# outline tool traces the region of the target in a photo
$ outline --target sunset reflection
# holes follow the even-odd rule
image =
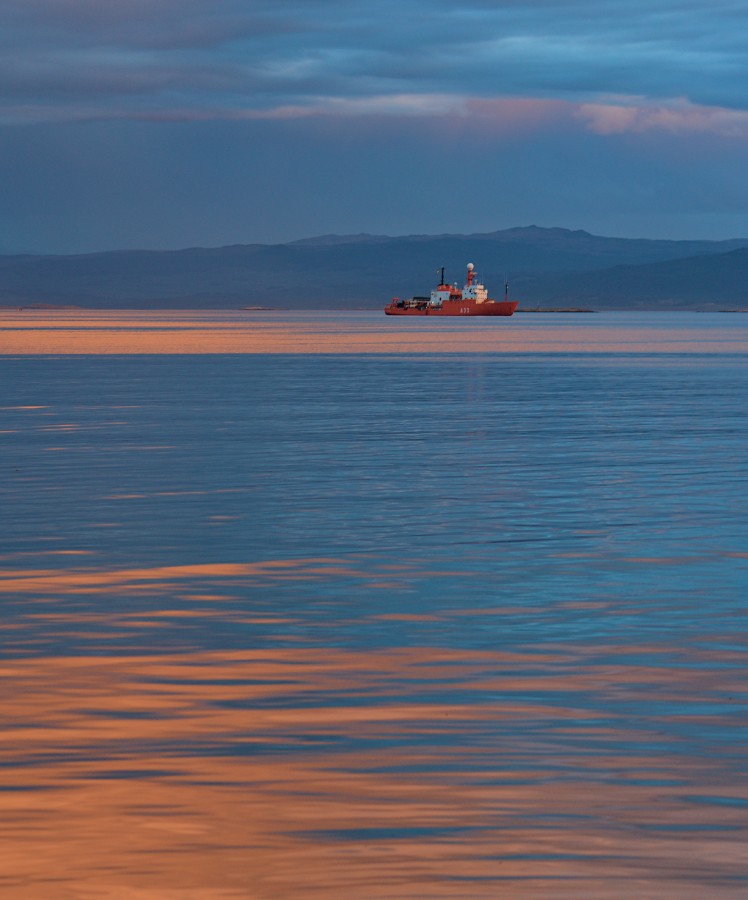
[[[748,596],[746,470],[748,371],[744,321],[692,314],[686,329],[677,317],[527,316],[479,330],[471,323],[393,323],[373,314],[37,312],[0,313],[2,466],[0,473],[0,896],[14,900],[432,900],[738,900],[748,885],[748,744],[745,601]]]
[[[139,354],[396,353],[687,353],[741,353],[748,350],[748,328],[736,327],[734,317],[724,324],[719,317],[700,316],[709,326],[706,333],[678,325],[678,317],[651,317],[642,325],[635,318],[624,327],[613,313],[614,328],[609,323],[610,316],[585,317],[581,328],[579,314],[518,315],[506,320],[394,321],[377,312],[335,312],[310,314],[296,311],[173,311],[163,312],[84,310],[44,311],[29,309],[17,311],[0,310],[0,354]]]
[[[668,645],[526,645],[508,651],[451,649],[416,644],[360,652],[316,644],[308,630],[289,647],[162,653],[152,641],[115,654],[35,655],[2,661],[0,796],[3,875],[11,897],[115,895],[118,873],[125,873],[128,896],[217,896],[348,897],[354,883],[371,898],[461,896],[494,897],[500,886],[520,885],[522,897],[609,896],[610,878],[656,885],[658,896],[696,897],[700,881],[726,889],[743,878],[748,787],[741,778],[743,760],[729,746],[698,757],[679,745],[683,729],[730,733],[743,687],[736,674],[745,652],[719,633],[674,657]],[[179,621],[246,623],[274,628],[279,639],[295,624],[292,615],[249,613],[236,595],[288,579],[379,579],[372,559],[363,570],[353,561],[312,559],[243,564],[201,564],[118,570],[5,568],[0,591],[30,599],[15,628],[31,633],[41,628],[102,644],[119,633],[173,629]],[[518,614],[509,607],[441,608],[438,615],[358,610],[358,629],[382,621],[418,629]],[[107,608],[106,594],[137,597],[144,589],[169,604],[132,610]],[[38,600],[98,594],[97,607],[60,609]],[[558,608],[606,611],[605,604],[561,604]]]
[[[704,693],[728,695],[734,690],[731,674],[718,668],[705,674],[688,666],[649,671],[611,663],[591,665],[579,647],[556,654],[463,654],[420,647],[366,654],[298,649],[178,655],[59,657],[3,663],[2,823],[3,873],[11,897],[31,896],[22,885],[35,882],[34,896],[116,896],[118,873],[123,873],[130,897],[218,896],[349,897],[352,883],[368,897],[496,896],[501,886],[521,885],[521,897],[610,896],[610,879],[642,880],[661,896],[696,897],[701,880],[726,888],[743,874],[748,790],[725,756],[695,758],[657,745],[663,721],[601,711],[614,695],[622,710],[654,676],[662,697],[690,698],[697,718]],[[618,658],[649,650],[619,647]]]

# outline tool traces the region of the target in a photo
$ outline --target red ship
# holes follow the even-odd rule
[[[477,282],[473,263],[468,263],[467,268],[467,281],[462,290],[455,285],[446,284],[444,280],[444,267],[441,268],[441,281],[437,288],[431,291],[430,297],[415,297],[408,299],[393,298],[383,311],[388,315],[426,315],[449,316],[512,316],[519,301],[509,301],[508,296],[508,282],[505,286],[505,295],[503,300],[498,301],[490,298],[484,285]]]

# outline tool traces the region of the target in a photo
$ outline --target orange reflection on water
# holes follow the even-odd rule
[[[164,592],[172,589],[178,581],[192,582],[196,579],[218,579],[224,582],[228,579],[269,576],[288,580],[305,579],[334,575],[356,575],[356,570],[338,560],[316,559],[272,560],[248,564],[217,563],[130,569],[101,570],[97,569],[3,569],[0,573],[0,593],[52,593],[59,596],[68,593],[97,593],[104,589],[116,588],[121,591],[133,592],[143,590]]]
[[[744,353],[748,348],[748,329],[731,327],[702,313],[708,328],[679,326],[677,317],[649,319],[639,312],[623,325],[617,319],[613,328],[601,318],[569,314],[552,316],[515,316],[510,319],[457,320],[405,319],[386,317],[380,312],[320,312],[316,313],[240,311],[84,311],[0,310],[0,354],[121,354],[228,353],[251,354],[276,353],[464,353],[485,352],[520,353]]]
[[[418,647],[365,653],[300,647],[191,654],[63,657],[6,661],[0,666],[3,739],[0,755],[0,876],[8,898],[129,897],[387,898],[740,897],[744,874],[748,787],[731,772],[730,759],[661,751],[661,721],[643,714],[631,719],[612,708],[602,721],[583,697],[613,695],[624,702],[639,699],[652,681],[673,697],[702,699],[706,691],[731,690],[733,676],[719,669],[632,667],[623,661],[632,653],[656,652],[657,648],[607,648],[618,663],[594,664],[583,647],[540,653],[464,652]],[[732,798],[734,806],[706,802],[709,797]]]

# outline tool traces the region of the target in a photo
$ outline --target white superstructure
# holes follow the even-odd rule
[[[467,267],[468,273],[467,278],[467,282],[462,292],[462,298],[465,300],[474,300],[478,303],[484,303],[488,298],[488,294],[487,290],[483,284],[478,282],[473,283],[475,276],[473,263],[469,263]]]

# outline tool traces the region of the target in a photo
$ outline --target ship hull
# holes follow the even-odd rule
[[[409,306],[407,300],[402,306],[392,303],[383,309],[386,315],[416,316],[459,316],[463,317],[476,316],[511,316],[517,307],[519,301],[498,301],[490,300],[478,303],[470,300],[452,300],[443,302],[441,306],[433,306],[427,302]]]

